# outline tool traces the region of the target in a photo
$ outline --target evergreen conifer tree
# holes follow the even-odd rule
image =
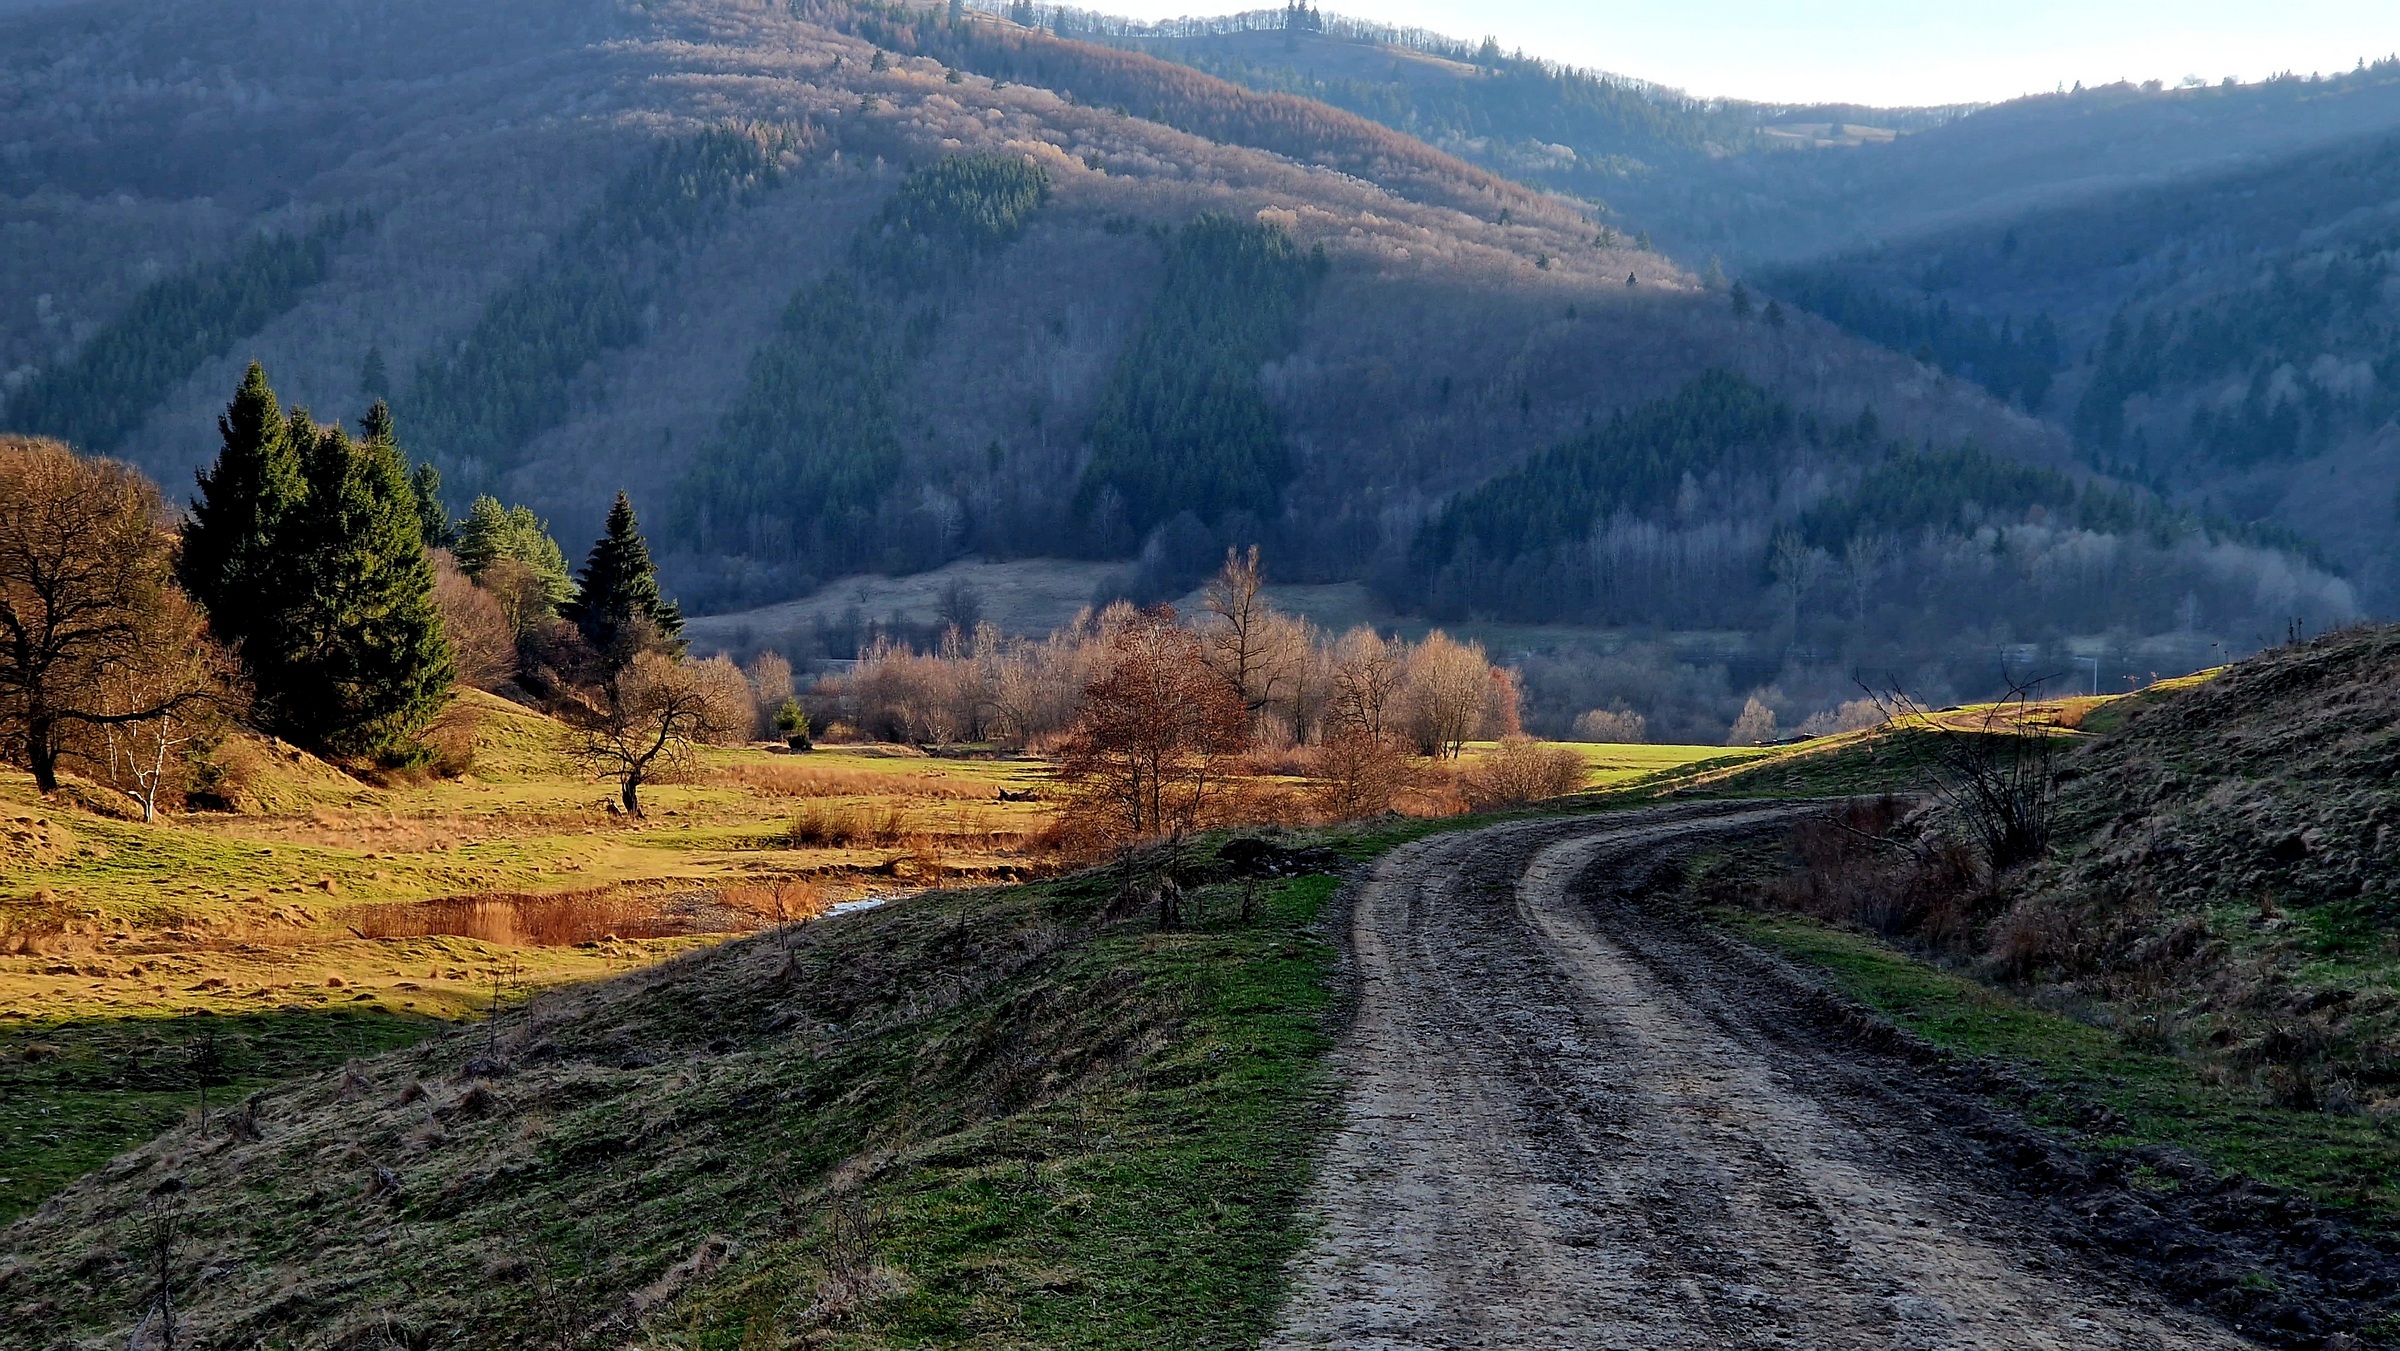
[[[379,345],[370,345],[362,364],[361,375],[361,391],[368,399],[379,404],[388,400],[391,394],[388,367]]]
[[[253,663],[275,727],[298,742],[336,754],[402,762],[412,755],[415,738],[448,701],[455,665],[434,600],[434,571],[423,545],[417,502],[401,455],[387,437],[355,443],[338,427],[313,427],[300,457],[306,492],[282,533],[284,565],[300,582],[280,618],[278,646]]]
[[[489,495],[479,496],[471,505],[469,513],[457,528],[455,550],[461,570],[479,581],[494,563],[506,560],[523,564],[541,582],[544,599],[551,612],[569,603],[576,591],[563,552],[549,533],[549,526],[522,505],[509,509]]]
[[[608,515],[603,535],[596,541],[579,576],[577,596],[565,611],[612,673],[623,668],[644,645],[655,642],[679,653],[684,645],[681,636],[683,620],[678,606],[662,596],[656,579],[655,568],[626,493],[620,489]]]
[[[437,467],[429,462],[415,464],[407,477],[418,518],[423,543],[426,548],[449,548],[456,540],[456,528],[441,498],[441,476]],[[379,397],[361,421],[362,434],[366,442],[390,448],[404,466],[408,463],[405,453],[399,450],[394,417],[387,403]]]
[[[183,530],[177,572],[184,589],[200,604],[219,638],[244,650],[277,645],[273,630],[291,570],[279,555],[281,531],[305,493],[298,453],[289,436],[289,426],[261,366],[254,361],[218,424],[223,446],[214,464],[198,476],[200,494],[192,503],[190,521]]]

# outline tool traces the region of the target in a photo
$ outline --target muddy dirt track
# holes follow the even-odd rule
[[[1360,1003],[1339,1061],[1349,1087],[1346,1122],[1325,1160],[1313,1205],[1319,1229],[1273,1347],[1432,1348],[2223,1348],[2255,1345],[2225,1324],[2175,1304],[2090,1244],[2057,1234],[2056,1218],[1960,1139],[1944,1089],[1824,1028],[1804,986],[1776,966],[1641,903],[1643,880],[1661,861],[1725,839],[1783,829],[1801,808],[1722,803],[1568,821],[1532,822],[1431,839],[1388,855],[1354,892],[1350,919]]]

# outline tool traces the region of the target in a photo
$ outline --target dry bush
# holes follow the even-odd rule
[[[190,749],[184,795],[189,809],[238,812],[255,802],[255,788],[265,771],[264,760],[253,741],[228,729],[220,734],[202,738]]]
[[[436,571],[434,597],[445,633],[453,650],[458,682],[477,689],[492,691],[514,680],[518,665],[516,628],[501,600],[461,572],[449,552],[434,551]]]
[[[659,898],[606,889],[553,894],[500,893],[359,906],[344,912],[346,921],[361,935],[370,939],[458,936],[501,945],[567,946],[609,938],[638,939],[672,936],[691,931],[687,923],[660,910]]]
[[[1490,754],[1464,771],[1460,788],[1468,804],[1478,811],[1512,808],[1578,791],[1588,782],[1590,770],[1574,749],[1521,736],[1505,738]]]
[[[1356,727],[1334,734],[1308,758],[1308,799],[1329,820],[1352,820],[1380,815],[1392,809],[1394,801],[1410,782],[1410,767],[1404,753],[1387,741]]]
[[[2055,900],[2045,897],[2033,897],[2018,901],[1989,928],[1988,955],[1995,967],[2010,980],[2024,982],[2046,974],[2072,973],[2086,968],[2095,954],[2088,927],[2083,918]]]
[[[430,770],[440,778],[459,778],[472,770],[480,716],[475,708],[462,701],[452,700],[419,737],[422,745],[431,753]]]
[[[847,848],[861,846],[894,847],[908,837],[906,810],[896,805],[876,807],[812,802],[803,807],[786,829],[786,840],[795,848]]]
[[[1394,795],[1391,810],[1400,815],[1414,818],[1435,819],[1462,815],[1471,809],[1463,789],[1463,772],[1445,766],[1416,765],[1412,767],[1411,780]]]
[[[1960,956],[1972,952],[1997,901],[1968,850],[1945,838],[1910,840],[1899,834],[1910,807],[1900,799],[1886,797],[1846,804],[1832,812],[1794,826],[1786,846],[1802,867],[1772,882],[1764,891],[1767,905],[1873,931],[1886,938],[1908,938]]]

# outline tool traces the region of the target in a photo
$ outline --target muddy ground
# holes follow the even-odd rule
[[[2392,1288],[2392,1258],[2259,1187],[2198,1177],[2172,1198],[2130,1186],[2127,1160],[2083,1153],[2026,1126],[2009,1112],[2005,1070],[1942,1056],[1656,899],[1680,854],[1786,828],[1804,808],[1747,803],[1673,807],[1631,815],[1518,824],[1428,840],[1386,856],[1354,889],[1349,921],[1358,1006],[1340,1057],[1351,1095],[1312,1202],[1319,1228],[1274,1347],[2214,1348],[2259,1345],[2344,1348]]]

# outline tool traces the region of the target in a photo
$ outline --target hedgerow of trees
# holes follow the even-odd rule
[[[365,224],[365,217],[345,213],[326,218],[304,234],[261,234],[229,258],[199,265],[146,286],[124,311],[66,360],[41,372],[6,403],[7,422],[21,432],[58,439],[88,451],[112,452],[141,424],[151,408],[202,365],[290,310],[306,291],[324,278],[333,248],[346,233]]]
[[[712,128],[666,141],[609,186],[601,198],[535,262],[529,274],[491,297],[466,335],[424,357],[395,408],[427,455],[473,487],[511,466],[522,445],[568,416],[575,379],[594,358],[638,339],[644,310],[667,261],[724,212],[735,210],[778,184],[803,143],[799,133],[783,127],[744,125]]]
[[[858,231],[845,264],[792,298],[777,333],[753,356],[744,390],[676,488],[673,519],[698,547],[780,561],[802,560],[822,574],[880,561],[874,507],[900,475],[899,381],[913,345],[927,342],[947,296],[967,279],[974,263],[1013,242],[1049,197],[1049,174],[1039,165],[1011,155],[952,156],[910,174],[876,217]]]

